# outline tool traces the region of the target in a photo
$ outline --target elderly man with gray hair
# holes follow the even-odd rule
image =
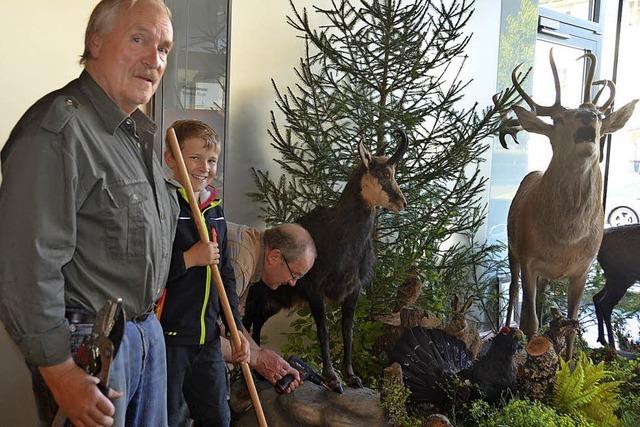
[[[75,426],[137,425],[160,426],[167,425],[165,348],[162,329],[153,312],[154,303],[165,286],[178,211],[174,185],[167,180],[154,147],[155,124],[138,108],[150,101],[162,78],[173,42],[172,16],[162,0],[101,0],[92,13],[86,31],[81,76],[36,102],[16,124],[1,154],[3,177],[0,195],[0,318],[22,353],[33,375],[33,386],[42,425],[50,425],[58,406]],[[79,344],[90,333],[97,314],[109,298],[122,298],[125,313],[119,349],[110,366],[110,389],[98,388],[98,378],[88,374],[73,360]]]
[[[240,309],[243,314],[249,288],[255,283],[263,283],[272,290],[284,285],[295,286],[298,279],[305,275],[312,267],[317,255],[315,245],[308,231],[298,224],[284,224],[263,231],[243,225],[228,222],[227,244],[230,252],[230,257],[235,273],[237,294],[240,298]],[[251,344],[251,355],[250,366],[273,384],[286,375],[291,373],[295,379],[285,392],[289,393],[295,390],[301,383],[299,372],[293,368],[277,352],[258,346],[252,338],[249,332],[245,330],[244,334]],[[230,360],[231,348],[228,340],[222,337],[222,349],[226,360]]]

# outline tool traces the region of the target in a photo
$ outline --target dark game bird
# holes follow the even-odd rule
[[[477,362],[473,363],[473,357],[463,342],[441,330],[415,327],[406,332],[398,341],[390,356],[391,361],[399,363],[403,371],[403,380],[411,392],[410,400],[414,403],[430,403],[440,407],[447,403],[450,399],[448,386],[455,377],[463,380],[467,379],[479,389],[485,399],[490,402],[497,402],[504,393],[516,384],[516,368],[513,357],[522,347],[521,342],[523,335],[521,331],[505,327],[494,337],[488,350]]]

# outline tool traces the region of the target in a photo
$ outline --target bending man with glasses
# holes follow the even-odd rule
[[[285,224],[263,231],[243,225],[227,222],[227,244],[230,254],[231,263],[234,267],[237,293],[240,298],[240,311],[244,315],[244,308],[249,288],[254,284],[261,283],[274,290],[283,285],[295,286],[298,280],[310,270],[316,260],[316,249],[312,237],[304,228],[297,224]],[[301,383],[298,371],[290,366],[279,354],[271,350],[258,346],[245,329],[244,333],[251,345],[251,353],[250,366],[273,384],[289,373],[296,378],[285,392],[293,392]],[[230,360],[231,348],[227,339],[221,337],[223,354],[226,360]]]

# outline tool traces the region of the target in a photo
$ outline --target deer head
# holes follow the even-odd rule
[[[531,111],[519,106],[512,106],[521,127],[530,132],[544,135],[548,137],[551,143],[554,157],[560,158],[593,157],[599,156],[599,148],[596,144],[602,136],[617,131],[625,125],[633,112],[637,100],[633,100],[615,112],[612,111],[615,94],[615,84],[609,80],[601,80],[593,82],[596,64],[596,57],[591,53],[587,53],[578,59],[585,57],[589,59],[589,69],[584,88],[583,102],[577,109],[564,108],[561,104],[561,93],[558,73],[551,48],[549,55],[550,64],[553,73],[555,88],[555,102],[550,106],[542,106],[533,101],[531,97],[522,89],[516,77],[519,66],[512,71],[512,81],[516,89],[529,106]],[[609,88],[609,99],[602,105],[598,107],[597,103],[606,86]],[[591,85],[603,85],[592,102],[591,97]],[[545,122],[538,117],[551,117],[551,124]]]
[[[389,158],[383,156],[384,146],[373,157],[361,142],[359,145],[359,152],[365,171],[361,178],[361,189],[362,197],[369,206],[374,207],[382,207],[397,212],[403,210],[406,206],[406,200],[397,183],[395,177],[395,166],[405,153],[408,146],[408,139],[405,132],[399,130],[400,139],[400,143],[395,153]]]

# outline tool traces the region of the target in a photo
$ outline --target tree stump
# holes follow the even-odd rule
[[[518,372],[518,387],[522,394],[530,399],[546,402],[552,395],[555,383],[558,364],[558,356],[554,349],[553,343],[545,336],[536,336],[530,340],[525,349],[526,355],[526,359],[524,363],[520,368]]]
[[[400,364],[395,362],[387,367],[383,369],[383,379],[388,379],[400,385],[404,385],[402,374],[402,368]]]
[[[415,326],[420,326],[423,318],[426,314],[425,310],[419,308],[413,307],[403,307],[400,311],[400,325],[404,328],[409,329]]]
[[[383,330],[381,335],[376,341],[373,346],[374,351],[380,353],[382,352],[388,355],[404,332],[414,326],[422,326],[431,329],[441,327],[441,320],[424,310],[416,307],[403,307],[400,311],[389,315],[375,317],[375,319],[383,324]]]

